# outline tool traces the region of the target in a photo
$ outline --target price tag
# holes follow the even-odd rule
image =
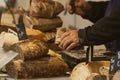
[[[110,74],[114,74],[116,72],[115,65],[115,57],[112,57],[110,63],[110,68],[109,72]]]
[[[23,24],[20,24],[16,25],[16,27],[18,35],[19,40],[24,40],[28,39],[26,32],[25,25]]]
[[[120,51],[118,51],[116,56],[111,58],[110,69],[109,73],[112,74],[113,74],[118,70],[120,70]]]
[[[19,16],[18,23],[16,19],[15,23],[16,21],[16,28],[19,40],[24,40],[28,39],[26,32],[25,24],[24,23],[23,19],[23,15],[20,14]]]

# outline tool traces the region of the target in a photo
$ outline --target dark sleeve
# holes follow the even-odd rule
[[[102,1],[98,2],[94,1],[89,1],[88,3],[90,4],[91,8],[91,9],[88,14],[89,15],[83,16],[83,17],[87,19],[88,19],[94,23],[103,17],[105,13],[106,9],[107,6],[109,1]]]
[[[86,45],[96,45],[103,44],[107,42],[109,42],[113,40],[120,39],[120,6],[118,9],[114,9],[111,13],[110,16],[106,17],[104,17],[96,22],[93,26],[86,27],[85,29],[81,29],[78,31],[78,35],[80,39],[81,39],[80,44],[85,46]]]

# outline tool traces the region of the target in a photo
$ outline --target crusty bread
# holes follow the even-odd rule
[[[12,50],[19,53],[19,57],[23,59],[24,60],[30,60],[35,59],[46,56],[48,52],[48,48],[44,45],[46,44],[38,40],[24,40],[26,41],[22,41],[15,44],[11,46],[11,50]]]
[[[20,60],[17,60],[13,61],[6,66],[7,72],[11,77],[18,79],[23,79],[28,78],[26,79],[33,78],[31,79],[36,78],[51,77],[64,76],[68,68],[68,67],[65,62],[56,57],[51,57],[47,56],[49,57],[45,57],[38,60],[32,61],[26,61],[24,62]]]
[[[103,80],[107,79],[106,78],[106,76],[102,76],[99,71],[100,67],[104,66],[109,67],[110,63],[109,61],[93,61],[87,64],[83,63],[78,64],[73,70],[71,74],[71,80],[90,80],[90,77],[92,76],[92,73],[96,73],[99,75],[95,77],[97,77],[97,79],[100,80],[102,79]],[[94,76],[91,78],[91,79],[95,80],[94,79],[96,80]],[[100,79],[98,79],[99,78],[100,76]]]
[[[5,48],[3,49],[7,51],[10,50],[11,46],[16,43],[19,42],[17,35],[11,34],[13,33],[2,32],[0,36],[1,38],[2,44],[1,42],[1,47]]]
[[[62,26],[62,22],[63,23],[60,17],[56,17],[51,19],[46,18],[42,18],[30,17],[32,16],[28,17],[27,15],[25,15],[24,20],[25,26],[28,27],[42,31],[47,31],[55,29]]]
[[[46,42],[47,40],[47,39],[45,35],[42,31],[28,28],[26,26],[26,30],[28,38],[34,40],[32,39],[36,39]],[[0,33],[4,31],[7,32],[9,30],[7,29],[11,29],[16,32],[17,32],[16,29],[15,25],[7,26],[9,25],[0,25]]]
[[[29,39],[33,40],[36,39],[41,41],[46,42],[48,41],[45,34],[41,31],[39,30],[31,29],[26,27],[26,31]]]
[[[51,18],[55,17],[61,12],[65,9],[64,8],[62,4],[56,1],[50,0],[31,0],[30,13],[31,16],[43,18]]]

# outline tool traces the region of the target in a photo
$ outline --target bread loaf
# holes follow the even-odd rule
[[[28,38],[34,40],[32,39],[37,39],[42,41],[47,42],[47,39],[44,33],[38,30],[32,29],[26,27],[26,31]],[[8,32],[8,29],[11,29],[16,32],[16,28],[15,25],[10,26],[6,25],[0,25],[0,33],[4,31],[4,32]]]
[[[101,75],[97,73],[91,73],[91,75],[85,80],[107,80],[107,77],[105,75]]]
[[[68,30],[67,29],[63,27],[59,28],[58,27],[55,40],[55,44],[59,44],[61,40],[61,37],[63,34],[64,33]]]
[[[36,39],[44,42],[47,42],[48,40],[46,36],[43,32],[38,30],[32,29],[26,27],[26,31],[29,39],[32,40]]]
[[[47,31],[52,30],[56,28],[61,27],[63,22],[62,21],[60,18],[61,17],[51,18],[53,19],[39,18],[31,17],[25,16],[24,19],[25,26],[28,27],[42,31]]]
[[[87,79],[91,74],[90,70],[88,69],[87,65],[86,65],[82,63],[78,65],[73,69],[71,76],[71,80],[87,80]]]
[[[11,46],[16,43],[19,42],[17,35],[11,34],[13,33],[2,32],[0,36],[1,36],[1,42],[2,40],[1,47],[5,48],[3,49],[7,51],[10,50]]]
[[[54,41],[56,34],[56,32],[54,31],[48,31],[50,32],[45,32],[46,37],[48,41]]]
[[[99,71],[101,75],[105,75],[107,79],[108,80],[109,80],[110,75],[109,74],[109,67],[103,66],[102,65],[99,69]]]
[[[0,33],[4,31],[7,32],[9,28],[13,30],[15,30],[15,27],[4,25],[0,25]]]
[[[48,0],[31,0],[30,14],[32,16],[42,18],[51,18],[55,17],[61,12],[65,9],[64,8],[62,4],[56,1]]]
[[[63,61],[56,57],[44,57],[46,58],[42,58],[38,60],[32,61],[26,61],[24,62],[20,60],[13,61],[6,66],[7,72],[10,76],[16,79],[23,79],[27,78],[28,79],[32,78],[51,77],[64,76],[68,68],[68,67]]]
[[[83,63],[78,64],[73,70],[71,74],[71,80],[93,80],[91,79],[96,80],[105,80],[108,78],[106,77],[108,76],[99,74],[100,72],[99,71],[100,67],[104,66],[108,67],[110,64],[110,62],[108,61],[93,61],[87,64]],[[94,76],[94,75],[91,74],[93,73],[98,73],[98,74]]]
[[[43,42],[36,40],[24,40],[26,41],[22,41],[15,44],[11,46],[11,49],[14,51],[19,53],[19,56],[17,56],[23,59],[23,60],[27,60],[36,59],[47,55],[48,51],[48,49]]]

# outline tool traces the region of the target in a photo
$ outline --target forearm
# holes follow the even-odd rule
[[[97,45],[112,41],[112,40],[116,40],[116,39],[120,38],[120,17],[119,13],[120,15],[120,10],[117,10],[113,11],[109,17],[105,17],[96,22],[93,26],[87,27],[84,29],[80,29],[78,32],[78,34],[79,38],[83,41],[79,43],[82,45]]]

